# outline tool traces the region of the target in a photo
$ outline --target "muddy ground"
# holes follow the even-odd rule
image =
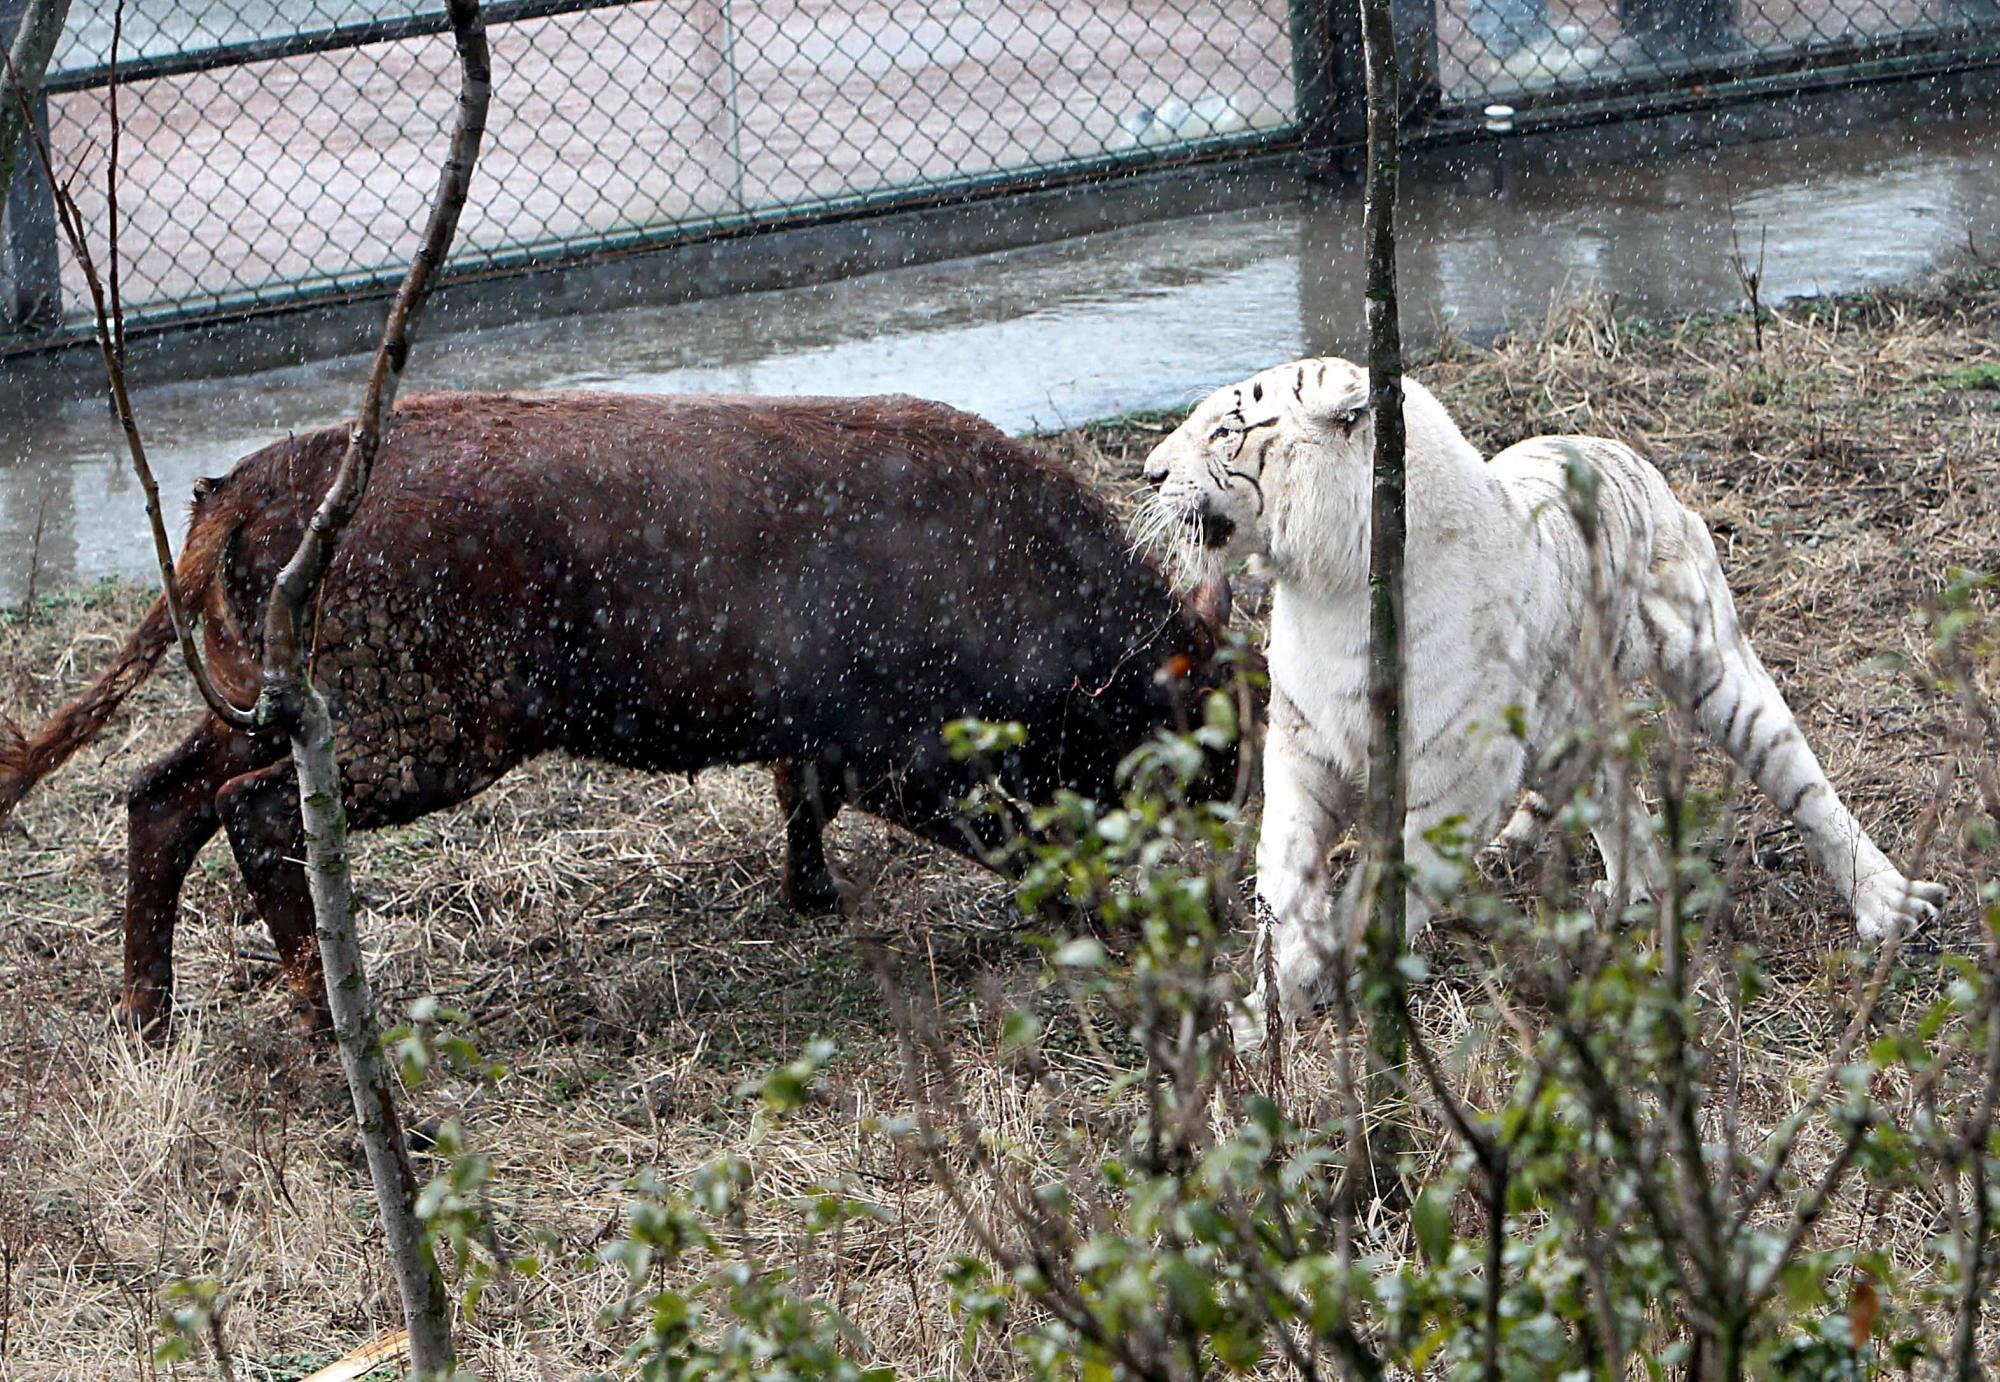
[[[362,842],[363,928],[389,1005],[432,993],[475,1016],[481,1047],[508,1067],[495,1087],[434,1081],[411,1096],[418,1120],[457,1115],[493,1164],[494,1199],[510,1234],[546,1233],[545,1272],[466,1331],[467,1362],[488,1377],[569,1376],[611,1364],[628,1336],[596,1323],[620,1281],[590,1259],[643,1167],[680,1182],[716,1154],[746,1152],[778,1196],[834,1182],[885,1207],[881,1221],[850,1227],[837,1255],[778,1203],[751,1217],[742,1244],[839,1299],[880,1359],[915,1374],[1011,1373],[1007,1356],[964,1357],[939,1269],[971,1244],[950,1210],[870,1124],[904,1107],[883,1003],[851,937],[877,933],[941,1000],[977,1106],[998,1128],[1033,1129],[1034,1097],[998,1063],[993,995],[1030,990],[1040,969],[1000,879],[856,814],[841,817],[830,843],[864,898],[847,917],[795,917],[777,899],[778,835],[765,777],[751,769],[655,778],[554,757],[508,778],[469,806]],[[182,677],[163,677],[0,832],[0,1378],[148,1377],[164,1285],[178,1276],[212,1276],[230,1291],[226,1330],[241,1377],[295,1378],[397,1323],[335,1065],[294,1032],[268,939],[248,912],[225,847],[212,844],[190,876],[178,938],[181,1022],[168,1050],[148,1050],[108,1020],[118,971],[126,776],[176,739],[194,704]],[[1971,268],[1907,292],[1789,308],[1754,327],[1744,316],[1644,325],[1585,302],[1491,351],[1453,345],[1417,368],[1489,450],[1538,431],[1602,432],[1637,444],[1711,521],[1752,636],[1846,798],[1892,856],[1949,884],[1959,902],[1933,940],[1948,949],[1968,943],[1975,881],[1994,870],[1953,842],[1965,793],[1948,781],[1963,750],[1948,704],[1879,657],[1924,653],[1923,607],[1952,565],[2000,569],[2000,276]],[[1845,1013],[1847,917],[1767,806],[1747,794],[1727,829],[1760,860],[1742,879],[1734,924],[1774,969],[1745,1104],[1747,1122],[1775,1125],[1832,1042]],[[0,621],[0,708],[31,724],[105,662],[149,597],[126,586],[60,592]],[[795,1122],[760,1137],[739,1087],[820,1034],[839,1043],[826,1097]],[[1138,486],[1138,461],[1167,421],[1141,417],[1048,439],[1124,504]],[[1919,1279],[1928,1270],[1919,1215],[1840,1203],[1820,1232],[1881,1242]],[[1448,975],[1420,995],[1442,1047],[1477,1014]],[[1948,825],[1922,861],[1908,852],[1943,781]]]

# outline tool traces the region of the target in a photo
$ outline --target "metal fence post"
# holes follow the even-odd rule
[[[1625,33],[1637,41],[1641,52],[1655,61],[1708,57],[1737,47],[1737,20],[1735,0],[1619,0],[1617,7],[1620,23]]]
[[[1292,0],[1289,9],[1301,137],[1308,146],[1331,150],[1332,156],[1324,161],[1325,168],[1351,173],[1359,170],[1358,154],[1366,133],[1366,81],[1358,0]],[[1406,117],[1423,115],[1440,104],[1436,0],[1391,0],[1400,59],[1403,109]]]
[[[1290,0],[1288,7],[1288,27],[1291,46],[1297,130],[1301,141],[1310,148],[1334,142],[1334,124],[1338,106],[1338,86],[1333,66],[1334,42],[1330,10],[1341,0]]]
[[[41,332],[59,325],[62,319],[58,225],[51,188],[27,139],[17,151],[10,181],[7,170],[0,168],[0,182],[6,185],[4,204],[4,245],[0,245],[0,261],[4,261],[10,291],[0,301],[0,328],[23,332]],[[0,0],[0,47],[10,48],[26,13],[26,0]],[[44,142],[49,136],[47,97],[38,97],[32,105],[34,128]],[[0,99],[13,100],[12,92],[0,92]]]
[[[33,150],[21,149],[6,200],[6,258],[11,289],[4,304],[5,324],[21,332],[42,332],[61,325],[62,313],[58,225],[51,188]],[[44,141],[49,137],[47,98],[39,98],[34,104],[34,124]]]
[[[1403,122],[1428,114],[1439,106],[1442,100],[1439,72],[1437,0],[1392,0],[1391,11],[1399,52]]]

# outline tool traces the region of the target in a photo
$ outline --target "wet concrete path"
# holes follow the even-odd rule
[[[1021,432],[1188,401],[1209,386],[1303,353],[1358,353],[1362,343],[1358,198],[1322,194],[1260,209],[1150,224],[1035,248],[855,278],[833,285],[538,322],[421,342],[408,387],[546,388],[842,394],[899,391],[946,400]],[[2000,122],[1876,126],[1864,131],[1710,150],[1577,174],[1518,179],[1502,201],[1468,188],[1412,186],[1402,211],[1406,339],[1434,339],[1440,326],[1474,339],[1541,320],[1554,305],[1588,291],[1611,293],[1636,314],[1659,317],[1741,304],[1730,262],[1731,230],[1753,264],[1762,251],[1766,301],[1907,280],[1959,252],[2000,252]],[[43,590],[111,574],[151,579],[141,496],[102,404],[11,399],[0,371],[0,602],[19,599],[31,576]],[[364,362],[352,359],[142,390],[135,401],[175,522],[191,482],[288,431],[339,420],[351,410]]]

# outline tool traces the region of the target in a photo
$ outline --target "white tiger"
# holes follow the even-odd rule
[[[1784,810],[1851,905],[1861,938],[1873,942],[1936,915],[1944,895],[1939,884],[1909,881],[1880,851],[1839,799],[1771,678],[1744,638],[1707,526],[1674,498],[1660,472],[1622,444],[1590,437],[1535,437],[1484,460],[1429,391],[1406,378],[1408,533],[1405,598],[1408,789],[1405,848],[1419,879],[1440,860],[1426,833],[1457,815],[1476,841],[1490,840],[1511,805],[1555,770],[1548,753],[1585,714],[1579,652],[1600,610],[1617,678],[1649,677]],[[1369,595],[1367,580],[1373,433],[1365,371],[1342,359],[1311,359],[1279,366],[1211,394],[1146,460],[1145,475],[1156,488],[1141,533],[1172,533],[1189,576],[1216,582],[1238,556],[1261,555],[1274,575],[1268,659],[1272,689],[1257,883],[1283,1012],[1298,1014],[1312,1001],[1336,936],[1326,857],[1364,800],[1368,737]],[[1635,880],[1620,865],[1624,842],[1651,839],[1645,808],[1628,785],[1601,772],[1596,794],[1628,815],[1599,829],[1611,894],[1643,896],[1660,880],[1658,859],[1641,849]],[[1593,548],[1571,508],[1567,468],[1594,478],[1597,540]],[[1529,844],[1539,833],[1532,791],[1501,840]],[[1238,1034],[1255,1041],[1267,1002],[1260,979]],[[1409,924],[1413,938],[1428,916],[1413,889]]]

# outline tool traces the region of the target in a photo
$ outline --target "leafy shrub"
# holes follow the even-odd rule
[[[1822,987],[1848,993],[1845,1027],[1778,1116],[1753,1118],[1741,1101],[1759,1026],[1793,1020],[1756,954],[1730,939],[1731,865],[1702,844],[1721,799],[1691,789],[1688,763],[1646,704],[1610,704],[1583,751],[1654,782],[1672,867],[1667,897],[1619,916],[1572,882],[1569,864],[1601,806],[1580,787],[1559,802],[1557,839],[1534,887],[1509,890],[1461,846],[1448,951],[1402,958],[1389,994],[1345,946],[1325,1022],[1256,1063],[1235,1059],[1226,1033],[1242,904],[1240,806],[1190,799],[1203,751],[1235,733],[1241,694],[1211,693],[1195,726],[1162,736],[1127,763],[1121,802],[1058,798],[1012,845],[1024,909],[1076,916],[1085,929],[1048,940],[1044,997],[1007,1015],[1006,1044],[1071,1136],[1065,1160],[1005,1142],[955,1101],[951,1052],[901,1008],[911,1088],[932,1094],[906,1135],[960,1207],[983,1250],[951,1274],[969,1348],[985,1341],[1014,1349],[1036,1376],[1192,1378],[1286,1363],[1299,1374],[1531,1377],[1869,1377],[1904,1371],[1973,1378],[1994,1267],[2000,1061],[2000,891],[1986,887],[1976,953],[1906,967],[1905,942],[1842,957]],[[1967,669],[1991,657],[1977,578],[1958,577],[1939,604],[1932,676],[1958,695],[1987,746],[1983,810],[1966,829],[1990,848],[2000,797],[1990,785],[1998,722]],[[1912,1254],[1817,1231],[1834,1205],[1901,1203],[1937,1231]],[[1362,1073],[1363,1015],[1396,1023],[1410,1059],[1381,1082]],[[1473,1009],[1464,1043],[1434,1050],[1425,1009],[1448,1001]],[[1008,742],[1008,727],[959,725],[954,740],[968,754]],[[1061,1049],[1080,1041],[1114,1076],[1080,1077]],[[1068,1008],[1075,1033],[1045,1015]]]

